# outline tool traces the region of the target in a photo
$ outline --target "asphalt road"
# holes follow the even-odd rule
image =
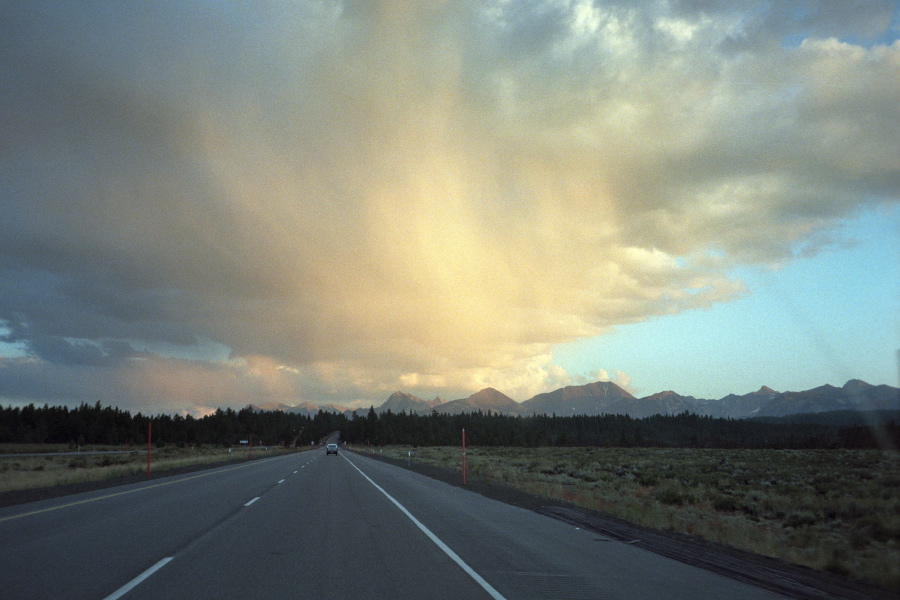
[[[257,598],[326,599],[506,599],[510,600],[655,599],[770,599],[783,597],[607,538],[528,510],[513,507],[366,457],[345,452],[327,457],[322,449],[131,485],[0,509],[0,597],[7,599],[238,599]]]

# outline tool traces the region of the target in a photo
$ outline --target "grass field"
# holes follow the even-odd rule
[[[852,576],[900,591],[900,461],[896,455],[866,450],[734,450],[611,448],[469,448],[467,452],[467,477],[508,484],[522,490],[616,515],[641,525],[687,533],[765,555],[779,557],[801,565]],[[412,459],[456,470],[461,469],[461,449],[443,447],[414,449]],[[384,448],[383,455],[406,459],[411,448]]]
[[[122,447],[87,446],[80,448],[80,452],[69,454],[73,449],[66,445],[10,445],[0,445],[0,492],[54,486],[115,478],[147,472],[147,457],[146,448],[129,453],[109,454],[91,454],[96,451],[122,451]],[[151,455],[151,471],[155,473],[171,469],[195,465],[221,462],[248,457],[248,448],[230,450],[219,446],[198,447],[168,447],[163,449],[153,448]],[[254,456],[263,456],[276,452],[282,452],[280,448],[265,449],[253,448]],[[22,454],[45,453],[45,456],[22,456]],[[68,454],[62,455],[51,455],[60,452]]]

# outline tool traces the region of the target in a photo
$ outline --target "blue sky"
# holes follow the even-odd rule
[[[799,391],[827,384],[840,386],[853,377],[872,383],[898,386],[898,351],[900,344],[900,210],[896,207],[867,213],[846,223],[838,232],[849,247],[828,248],[813,257],[800,258],[779,269],[741,269],[734,274],[746,283],[746,295],[731,302],[620,327],[610,334],[562,345],[553,350],[554,361],[571,373],[587,375],[602,366],[615,381],[615,370],[625,373],[631,389],[640,396],[669,389],[700,398],[720,398],[730,393],[745,394],[766,385],[779,391]]]
[[[491,386],[520,401],[546,391],[607,377],[643,396],[667,389],[707,399],[769,387],[793,391],[854,378],[897,385],[898,205],[900,198],[900,45],[897,1],[845,2],[504,0],[336,0],[231,4],[184,2],[142,4],[37,0],[0,7],[0,315],[0,403],[110,404],[132,410],[207,410],[273,402],[370,406],[399,391],[454,400]]]

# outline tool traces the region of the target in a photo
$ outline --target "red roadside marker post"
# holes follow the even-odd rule
[[[466,449],[465,434],[465,430],[466,429],[462,428],[462,484],[466,486]]]
[[[151,469],[151,450],[152,428],[152,421],[148,421],[148,435],[147,458],[147,477],[150,477]]]

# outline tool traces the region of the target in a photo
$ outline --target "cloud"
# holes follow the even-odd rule
[[[552,345],[607,331],[618,325],[731,300],[744,292],[729,270],[741,265],[780,265],[867,205],[897,201],[900,177],[896,140],[900,137],[900,42],[890,40],[891,3],[802,3],[793,10],[764,3],[416,2],[332,2],[220,8],[188,4],[135,9],[107,3],[5,7],[0,30],[10,51],[0,65],[4,122],[0,146],[0,323],[4,341],[25,345],[32,359],[5,361],[7,375],[24,382],[17,393],[39,397],[124,399],[92,388],[91,381],[120,384],[133,401],[175,406],[366,399],[408,386],[454,397],[491,384],[518,398],[573,379],[547,360]],[[182,360],[149,347],[195,347],[205,339],[230,349],[229,360]],[[52,390],[36,383],[41,376],[60,379]]]

